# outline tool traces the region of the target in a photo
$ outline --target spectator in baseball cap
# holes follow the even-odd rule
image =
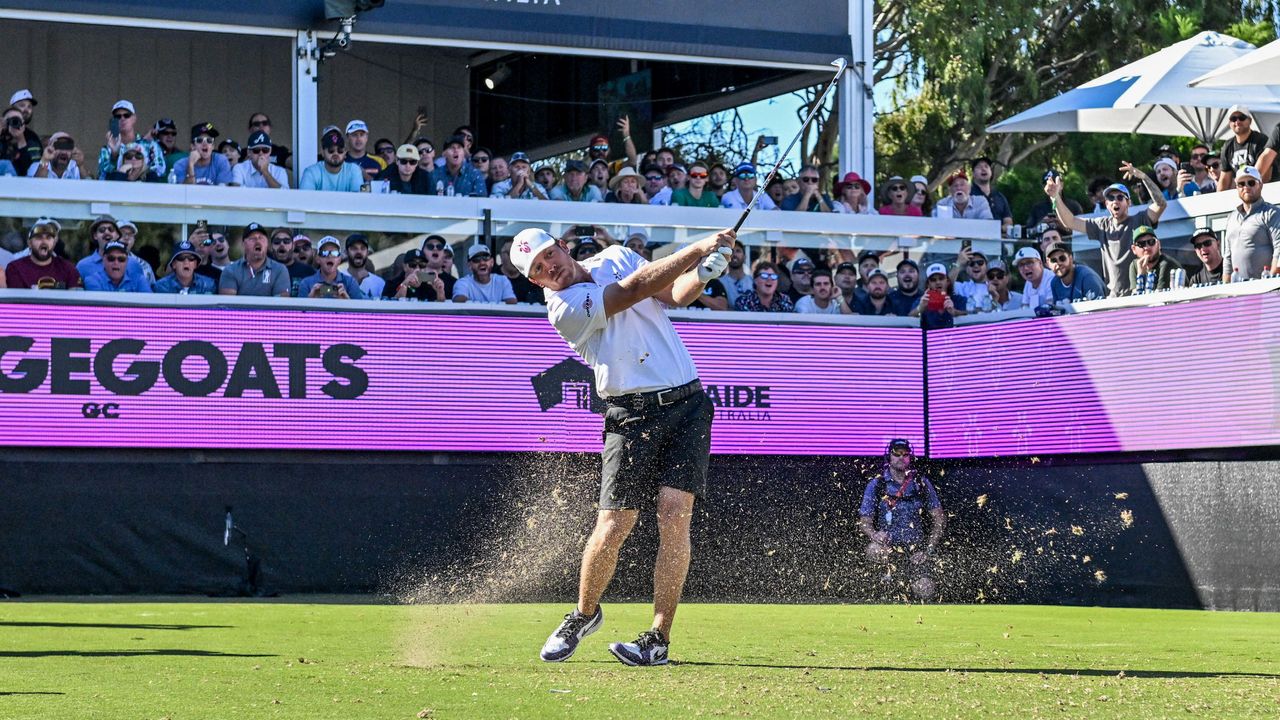
[[[232,139],[228,138],[218,144],[217,151],[225,156],[233,169],[241,162],[245,155],[244,150],[240,144]]]
[[[993,259],[988,263],[986,278],[987,276],[988,293],[991,298],[993,310],[1002,311],[1010,311],[1020,309],[1024,303],[1022,294],[1010,290],[1010,279],[1009,270],[1003,260]]]
[[[58,222],[50,218],[39,218],[30,226],[27,237],[28,255],[9,261],[4,270],[4,285],[10,289],[63,289],[76,290],[83,289],[81,276],[74,265],[67,260],[56,255],[54,250],[61,228]]]
[[[129,256],[127,246],[119,240],[111,240],[105,244],[102,253],[103,265],[84,278],[85,289],[90,291],[111,292],[129,292],[152,293],[150,285],[141,275],[130,275],[127,271]]]
[[[315,268],[308,263],[300,260],[295,251],[295,240],[301,240],[310,246],[310,239],[300,234],[295,237],[292,230],[286,227],[280,227],[271,232],[269,239],[270,243],[269,252],[272,258],[287,268],[290,280],[290,297],[296,297],[298,287],[303,279],[316,273]]]
[[[317,242],[318,273],[303,280],[298,287],[298,297],[337,299],[364,299],[365,295],[354,278],[339,269],[343,256],[341,243],[334,236],[324,236]]]
[[[346,192],[360,192],[364,182],[364,175],[361,166],[346,162],[346,143],[342,134],[334,127],[323,133],[321,139],[321,147],[323,160],[305,168],[299,183],[299,189],[321,191]]]
[[[587,167],[581,160],[570,160],[566,163],[563,177],[561,183],[552,188],[548,197],[553,200],[580,202],[603,202],[603,196],[597,187],[587,183]]]
[[[733,177],[735,181],[735,188],[726,192],[721,199],[721,206],[725,208],[738,209],[745,209],[755,195],[757,187],[757,169],[753,164],[744,162],[739,164],[734,170]],[[761,210],[778,210],[777,205],[768,195],[761,195],[756,207]]]
[[[1225,264],[1221,249],[1221,242],[1216,233],[1209,226],[1199,226],[1193,233],[1190,239],[1193,249],[1201,264],[1200,269],[1187,279],[1190,286],[1222,283]]]
[[[175,123],[171,118],[165,117],[156,121],[152,128],[152,137],[156,139],[164,155],[167,170],[175,169],[176,163],[188,154],[176,146],[176,138],[179,132]]]
[[[248,138],[245,160],[236,165],[233,170],[233,183],[244,187],[278,189],[288,187],[288,175],[285,169],[272,163],[272,155],[273,145],[268,134],[259,130],[252,133]]]
[[[421,153],[413,144],[401,144],[395,151],[395,163],[377,175],[376,179],[389,182],[390,192],[396,194],[429,195],[436,194],[430,180],[430,171],[421,166]]]
[[[201,257],[195,246],[188,240],[183,240],[175,244],[168,265],[170,273],[153,284],[152,288],[155,293],[188,295],[193,294],[203,295],[214,294],[216,290],[214,281],[208,277],[195,273],[201,262]]]
[[[1066,242],[1059,242],[1049,247],[1044,254],[1055,277],[1051,280],[1051,288],[1055,302],[1070,302],[1106,298],[1106,287],[1100,275],[1087,266],[1076,263],[1071,245]]]
[[[244,257],[224,267],[219,282],[219,295],[243,295],[259,297],[288,297],[290,290],[289,272],[285,267],[268,255],[268,230],[257,223],[251,223],[245,227],[241,240]]]
[[[1130,265],[1130,284],[1135,294],[1173,288],[1172,278],[1173,272],[1182,270],[1181,265],[1174,259],[1161,253],[1161,245],[1153,227],[1143,226],[1134,230],[1133,243],[1133,252],[1134,258]]]
[[[919,265],[912,259],[903,259],[898,264],[896,268],[897,288],[890,292],[889,297],[892,314],[900,316],[908,316],[920,301],[923,294],[923,290],[920,283],[920,274]]]
[[[509,163],[510,178],[494,183],[489,197],[498,198],[527,199],[547,200],[548,196],[545,189],[533,179],[530,160],[527,154],[523,152],[515,152],[510,156]]]
[[[889,279],[887,274],[877,267],[870,271],[863,281],[864,294],[855,298],[853,305],[854,313],[862,315],[891,315],[893,308],[888,298],[889,292]],[[845,263],[837,271],[853,270],[852,264]]]
[[[492,254],[488,246],[477,243],[469,248],[467,254],[470,273],[457,281],[454,287],[452,300],[456,303],[465,302],[499,304],[515,304],[517,300],[511,282],[504,274],[492,274],[493,262]]]
[[[357,165],[362,170],[364,182],[374,178],[387,167],[384,161],[380,158],[367,153],[367,147],[369,139],[368,125],[362,120],[356,119],[350,121],[346,126],[345,132],[346,138],[346,162]]]
[[[909,314],[913,317],[921,317],[921,327],[927,330],[952,327],[956,316],[966,314],[966,298],[954,293],[954,286],[946,266],[941,263],[933,263],[926,268],[926,289],[920,300]]]
[[[356,281],[365,297],[375,299],[382,296],[385,288],[385,280],[374,273],[373,262],[369,259],[370,245],[368,237],[362,233],[352,233],[345,239],[345,247],[347,258],[347,273]]]
[[[1040,251],[1034,247],[1022,247],[1015,255],[1013,261],[1014,267],[1024,280],[1023,294],[1024,306],[1033,309],[1047,305],[1054,305],[1054,299],[1052,289],[1052,273],[1044,273],[1044,265]]]
[[[430,263],[425,253],[421,250],[413,249],[405,253],[403,262],[405,270],[403,274],[395,278],[387,284],[384,294],[394,289],[388,296],[399,300],[440,301],[447,299],[445,283],[439,271],[429,267]]]
[[[191,149],[187,157],[180,159],[173,168],[178,183],[208,185],[226,185],[233,181],[232,170],[225,155],[215,152],[216,139],[220,134],[211,122],[204,122],[191,127]]]
[[[465,135],[455,134],[446,141],[442,151],[443,163],[438,165],[431,173],[431,183],[437,195],[482,197],[487,196],[487,181],[484,174],[474,167],[470,161],[468,151],[469,141]]]
[[[125,151],[137,148],[142,160],[137,177],[153,176],[159,180],[168,172],[163,151],[159,143],[152,139],[144,137],[136,131],[136,112],[133,104],[127,100],[119,100],[112,106],[112,117],[118,125],[119,133],[108,136],[106,145],[102,147],[98,160],[98,177],[103,178],[120,171],[124,160]]]

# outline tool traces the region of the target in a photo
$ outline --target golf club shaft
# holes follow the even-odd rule
[[[758,185],[752,198],[733,228],[734,232],[738,231],[758,202],[760,196],[765,190],[778,171],[788,155],[813,120],[825,101],[826,96],[835,88],[840,77],[847,66],[843,61],[839,61],[836,73],[814,105],[797,133],[792,139],[762,183]]]

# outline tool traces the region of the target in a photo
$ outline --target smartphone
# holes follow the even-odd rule
[[[429,285],[434,283],[438,275],[436,270],[419,270],[416,274],[420,283],[428,284]]]
[[[778,145],[778,136],[765,136],[762,138],[764,145],[771,145],[775,146]]]
[[[75,145],[74,140],[67,138],[60,138],[54,142],[53,147],[55,150],[64,151],[74,150]]]
[[[971,250],[972,242],[971,240],[962,240],[961,245],[961,249],[966,251]]]
[[[338,286],[331,284],[325,283],[319,285],[320,289],[317,293],[323,297],[333,297],[338,295]]]
[[[196,231],[198,232],[202,231],[208,234],[208,223],[207,219],[198,219],[196,225]]]
[[[1180,165],[1180,170],[1189,174],[1194,174],[1194,168],[1190,162],[1182,162]]]
[[[111,136],[118,137],[120,136],[120,126],[119,119],[113,115],[109,120],[108,131]]]
[[[579,238],[594,237],[595,233],[595,229],[594,226],[588,225],[576,225],[573,229],[574,234]]]
[[[425,105],[419,105],[416,110],[417,115],[427,116],[429,119],[428,107]]]

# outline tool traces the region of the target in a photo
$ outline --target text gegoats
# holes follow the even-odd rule
[[[358,399],[368,389],[369,375],[354,363],[367,354],[363,348],[350,344],[273,343],[269,354],[265,343],[243,343],[231,357],[213,343],[197,340],[179,341],[167,349],[160,361],[133,358],[118,375],[114,367],[117,362],[141,354],[149,344],[139,339],[117,339],[106,342],[94,353],[90,338],[51,338],[47,357],[26,355],[36,343],[34,338],[18,336],[0,337],[0,393],[30,393],[46,383],[52,395],[89,395],[93,391],[89,380],[72,376],[92,372],[100,387],[114,395],[135,396],[148,392],[159,382],[185,397],[205,397],[220,392],[224,397],[237,398],[251,392],[265,398],[306,399],[309,361],[317,361],[330,378],[319,389],[324,395],[336,399]],[[288,366],[283,387],[269,358],[284,360]],[[188,358],[201,358],[208,367],[184,370],[183,365]],[[11,354],[21,355],[10,371]]]

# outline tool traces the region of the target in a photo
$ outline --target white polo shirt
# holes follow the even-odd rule
[[[580,283],[559,291],[546,291],[549,319],[560,335],[594,370],[598,395],[605,397],[660,390],[682,385],[697,379],[697,371],[691,356],[673,326],[663,305],[653,298],[643,300],[622,312],[606,319],[603,298],[605,286],[617,282],[647,264],[641,256],[623,246],[613,245],[581,263],[592,276],[593,282]]]
[[[1033,309],[1043,305],[1054,305],[1054,299],[1051,286],[1055,275],[1046,267],[1042,273],[1040,286],[1036,287],[1031,285],[1030,280],[1025,283],[1023,293],[1023,306]]]

